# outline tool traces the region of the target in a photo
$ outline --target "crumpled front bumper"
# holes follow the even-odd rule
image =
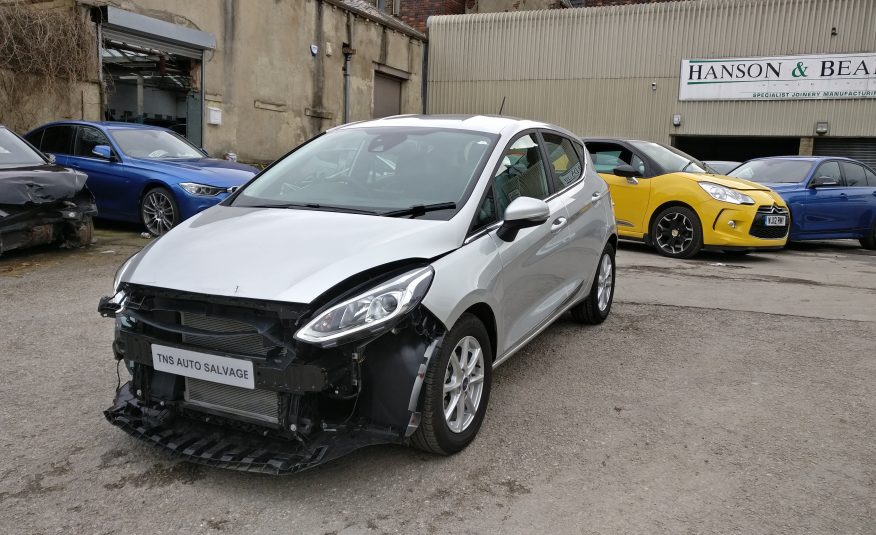
[[[318,431],[306,441],[286,440],[239,431],[222,426],[177,415],[168,410],[156,410],[142,406],[134,394],[130,382],[123,385],[116,394],[113,406],[103,412],[108,421],[131,435],[171,455],[193,463],[239,471],[263,473],[274,475],[288,475],[306,470],[340,457],[362,447],[378,444],[402,443],[403,439],[398,434],[374,429],[342,426]]]

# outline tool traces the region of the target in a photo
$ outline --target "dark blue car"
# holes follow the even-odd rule
[[[791,210],[791,226],[789,240],[794,241],[825,239],[858,239],[866,249],[876,249],[876,173],[864,164],[848,158],[790,156],[764,158],[749,160],[734,170],[728,175],[757,182],[769,187],[781,195]]]
[[[54,155],[58,164],[84,172],[88,175],[87,186],[96,199],[99,217],[113,220],[143,223],[152,235],[161,235],[183,220],[219,202],[229,194],[229,190],[245,183],[259,171],[255,168],[234,162],[211,158],[176,133],[163,128],[129,123],[113,122],[62,121],[47,124],[28,133],[25,138],[43,152]]]

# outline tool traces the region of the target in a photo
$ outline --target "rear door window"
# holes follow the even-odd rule
[[[876,173],[873,172],[869,169],[865,168],[865,174],[867,181],[867,185],[872,187],[876,187]]]
[[[846,183],[847,187],[863,187],[868,186],[864,168],[860,165],[849,162],[840,162],[840,166],[842,170]]]
[[[71,153],[72,143],[75,132],[75,127],[70,125],[48,126],[44,132],[41,145],[42,152],[57,154],[68,155]]]
[[[583,167],[577,152],[570,139],[551,133],[543,133],[544,141],[548,156],[548,161],[558,182],[557,188],[562,189],[578,181],[582,175]]]

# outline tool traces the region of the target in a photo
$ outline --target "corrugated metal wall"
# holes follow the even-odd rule
[[[695,0],[626,6],[434,17],[429,20],[428,112],[433,113],[497,113],[505,96],[504,114],[553,122],[583,135],[627,136],[670,142],[670,135],[741,135],[812,136],[815,120],[830,121],[831,136],[876,136],[876,100],[760,101],[678,101],[679,69],[683,58],[709,58],[876,51],[876,0]],[[683,115],[683,126],[672,127],[671,118],[675,112]]]

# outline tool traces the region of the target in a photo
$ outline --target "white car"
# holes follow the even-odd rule
[[[305,469],[371,443],[406,443],[442,455],[460,451],[476,437],[488,406],[492,371],[568,310],[582,323],[601,323],[610,313],[614,287],[616,230],[607,184],[595,173],[582,143],[572,133],[544,123],[498,117],[402,116],[338,127],[301,145],[218,205],[188,219],[130,259],[117,273],[113,295],[102,299],[99,311],[116,319],[115,355],[132,374],[106,413],[108,420],[135,436],[196,463],[282,474]]]

